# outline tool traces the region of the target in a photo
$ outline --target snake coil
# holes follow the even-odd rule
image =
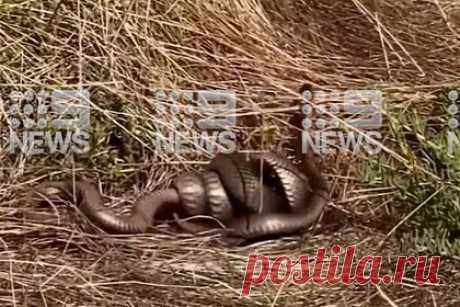
[[[41,187],[34,191],[46,195],[60,195],[70,200],[75,196],[80,210],[95,224],[107,232],[124,234],[146,232],[160,212],[182,212],[186,216],[207,215],[216,219],[228,228],[226,233],[243,238],[252,239],[266,236],[290,234],[304,230],[317,220],[328,201],[329,190],[327,181],[321,174],[312,159],[304,159],[303,173],[288,160],[273,153],[267,153],[246,155],[241,153],[219,154],[210,163],[204,172],[188,173],[177,177],[169,189],[149,193],[137,200],[130,216],[118,216],[107,209],[103,204],[102,198],[96,187],[84,181],[75,182],[53,183]]]

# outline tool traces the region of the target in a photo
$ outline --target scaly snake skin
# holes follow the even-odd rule
[[[297,113],[291,120],[291,125],[297,129],[292,133],[297,134],[295,148],[297,162],[301,162],[301,167],[296,167],[290,160],[273,153],[249,154],[238,153],[228,154],[219,154],[211,161],[204,172],[187,173],[176,178],[171,188],[146,194],[138,200],[129,216],[117,216],[103,205],[102,197],[95,186],[85,181],[43,184],[29,194],[29,202],[35,193],[48,198],[60,196],[68,200],[75,200],[83,214],[97,226],[108,232],[122,234],[147,232],[160,214],[173,213],[179,226],[190,232],[196,232],[210,228],[193,222],[183,222],[178,219],[176,213],[181,213],[184,217],[210,216],[225,226],[225,234],[248,239],[256,239],[268,236],[286,235],[304,231],[318,219],[329,200],[329,188],[328,183],[315,164],[312,156],[301,153],[302,144],[300,131],[302,115]],[[310,85],[306,85],[299,91],[311,90]]]
[[[60,195],[69,200],[75,195],[78,206],[88,219],[106,232],[122,234],[146,232],[155,220],[155,216],[161,212],[183,212],[184,216],[207,215],[218,220],[227,227],[226,234],[247,239],[255,239],[267,236],[292,234],[304,230],[318,219],[328,201],[329,193],[328,183],[318,170],[312,159],[304,158],[303,173],[287,159],[272,153],[246,155],[241,153],[219,154],[210,163],[204,173],[189,173],[175,178],[172,188],[150,193],[140,198],[135,204],[131,216],[117,216],[103,205],[102,197],[94,185],[83,181],[46,184],[35,191],[47,196]],[[180,224],[185,229],[203,229],[191,223]]]
[[[252,239],[260,237],[275,235],[286,235],[304,230],[314,223],[318,219],[329,199],[329,189],[327,180],[321,174],[311,158],[306,157],[303,162],[303,167],[305,175],[298,170],[289,161],[271,153],[259,157],[277,176],[283,188],[284,195],[288,202],[289,212],[258,214],[250,214],[233,220],[230,226],[233,230],[233,234],[243,238]]]

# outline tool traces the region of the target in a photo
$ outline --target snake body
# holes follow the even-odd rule
[[[70,200],[73,196],[81,211],[95,224],[108,233],[145,233],[154,222],[157,215],[167,212],[182,212],[185,216],[208,215],[222,222],[227,228],[227,234],[248,239],[252,239],[267,236],[288,234],[304,230],[317,220],[328,201],[328,183],[311,159],[304,159],[303,173],[287,159],[272,153],[254,154],[248,156],[240,153],[233,154],[219,154],[212,160],[205,171],[201,173],[188,173],[178,177],[174,180],[172,188],[149,193],[138,199],[134,206],[133,210],[129,216],[120,216],[113,213],[103,205],[102,197],[95,186],[85,181],[48,184],[37,191],[46,195],[59,194]],[[190,229],[195,229],[193,225],[187,224]]]
[[[276,174],[282,185],[284,194],[288,202],[289,208],[288,212],[260,214],[252,214],[242,217],[233,220],[230,228],[234,229],[234,233],[240,237],[251,239],[267,236],[276,235],[285,235],[304,230],[314,223],[319,217],[329,200],[329,188],[327,180],[321,174],[312,159],[305,158],[302,165],[306,176],[300,172],[287,160],[279,157],[273,154],[269,154],[262,157],[262,158]]]
[[[101,196],[95,185],[85,181],[70,182],[48,183],[36,189],[33,193],[38,193],[47,197],[51,196],[51,200],[63,198],[70,200],[74,198],[81,212],[92,222],[105,231],[111,233],[127,234],[132,233],[141,233],[146,232],[153,222],[153,217],[162,210],[172,210],[179,205],[179,196],[176,190],[172,189],[161,190],[146,194],[136,202],[136,203],[130,216],[120,216],[113,214],[109,208],[105,207]]]
[[[293,133],[297,135],[294,146],[297,162],[301,162],[300,169],[289,160],[274,153],[267,153],[246,155],[241,153],[219,154],[211,161],[203,173],[194,172],[181,175],[175,179],[171,188],[146,194],[137,200],[130,216],[118,216],[104,206],[101,195],[95,186],[85,181],[54,183],[43,185],[31,193],[38,193],[47,196],[63,196],[68,200],[75,200],[84,215],[103,230],[112,233],[145,233],[162,213],[180,212],[186,217],[201,216],[211,216],[226,226],[228,234],[248,239],[289,234],[305,230],[317,220],[329,200],[329,188],[328,183],[315,164],[312,157],[301,152],[302,144],[300,130],[303,114],[296,114],[291,118],[290,125],[296,128]],[[195,223],[180,223],[181,227],[192,232],[208,229]],[[312,89],[309,85],[304,85],[299,92]]]

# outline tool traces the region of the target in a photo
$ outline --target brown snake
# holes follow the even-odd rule
[[[206,171],[202,173],[189,173],[176,178],[172,188],[149,193],[139,199],[135,204],[130,216],[117,216],[104,206],[100,193],[94,185],[83,181],[75,182],[49,183],[35,191],[48,196],[61,195],[70,200],[74,194],[79,208],[95,225],[108,232],[121,234],[146,232],[153,223],[158,214],[175,211],[184,211],[186,216],[209,215],[222,222],[227,228],[226,232],[234,236],[250,239],[274,235],[284,235],[304,230],[317,220],[328,201],[328,184],[311,159],[305,158],[303,165],[305,174],[301,172],[288,160],[272,153],[251,155],[249,161],[244,154],[219,155],[211,161]],[[193,224],[184,224],[184,228],[195,229]]]
[[[68,200],[75,200],[80,210],[96,225],[107,232],[122,234],[146,232],[161,214],[179,212],[186,217],[201,216],[209,216],[219,221],[226,227],[225,233],[230,235],[248,239],[256,239],[267,236],[287,235],[305,230],[318,219],[329,200],[329,188],[327,180],[320,172],[311,155],[304,154],[300,151],[301,141],[300,135],[296,130],[297,135],[295,148],[297,161],[302,163],[299,169],[290,160],[273,153],[252,154],[248,156],[241,153],[227,154],[218,154],[209,164],[206,171],[189,173],[179,176],[175,179],[171,188],[149,193],[138,199],[130,215],[126,216],[116,215],[104,206],[101,195],[95,186],[85,181],[54,183],[46,183],[30,193],[51,196],[61,195]],[[187,222],[179,222],[176,216],[176,220],[183,229],[193,232],[208,229],[210,227]],[[291,124],[296,127],[300,127],[300,117],[293,116]]]

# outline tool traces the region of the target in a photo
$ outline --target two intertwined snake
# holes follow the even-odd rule
[[[129,216],[116,215],[105,207],[100,193],[95,186],[85,181],[49,183],[34,191],[46,195],[60,194],[71,200],[75,196],[79,209],[95,224],[107,232],[121,234],[146,232],[155,221],[156,215],[161,212],[180,212],[186,216],[208,215],[216,219],[227,227],[227,233],[247,239],[255,239],[266,236],[290,234],[304,230],[317,220],[328,201],[329,194],[328,183],[316,166],[312,158],[305,157],[302,167],[303,173],[289,160],[273,153],[250,154],[235,153],[231,154],[218,154],[209,164],[205,171],[189,173],[177,177],[171,188],[146,194],[138,200]],[[184,224],[193,228],[191,224]]]

